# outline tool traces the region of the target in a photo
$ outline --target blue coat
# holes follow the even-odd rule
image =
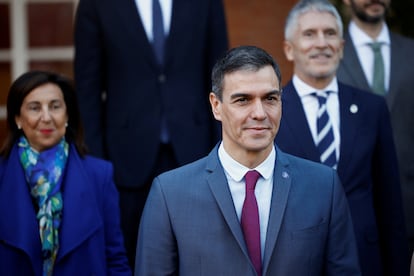
[[[64,276],[83,275],[130,275],[130,270],[128,266],[123,246],[123,239],[120,231],[119,220],[119,212],[117,191],[113,182],[113,169],[110,163],[90,157],[80,158],[75,148],[71,146],[62,185],[63,207],[62,222],[59,232],[60,246],[55,264],[54,275]],[[42,275],[42,268],[41,247],[38,222],[34,206],[19,158],[16,145],[7,159],[0,159],[0,275]]]
[[[363,275],[408,275],[408,251],[402,207],[398,167],[390,122],[389,113],[384,99],[379,96],[339,83],[340,133],[341,138],[340,155],[337,171],[347,196],[353,220],[358,245],[360,262]],[[319,162],[319,154],[313,140],[299,96],[291,81],[284,88],[282,99],[283,105],[282,121],[275,143],[285,152],[314,161]]]
[[[144,211],[141,222],[136,257],[136,276],[157,275],[213,275],[217,276],[242,275],[257,275],[249,258],[241,227],[237,216],[225,174],[219,160],[216,147],[209,156],[184,167],[165,173],[154,180]],[[342,187],[334,170],[316,163],[289,155],[277,149],[271,205],[263,261],[263,276],[286,275],[290,276],[309,275],[317,276],[326,275],[345,276],[360,275],[355,238],[347,203]]]

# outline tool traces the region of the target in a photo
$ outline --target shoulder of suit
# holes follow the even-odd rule
[[[397,40],[403,43],[406,43],[412,45],[414,44],[414,38],[409,37],[398,33],[392,32],[390,32],[391,43],[394,41],[392,40]]]
[[[366,90],[356,87],[346,84],[340,81],[338,81],[338,85],[339,93],[341,93],[341,91],[350,91],[356,94],[357,96],[370,98],[375,99],[382,99],[383,97],[373,93],[370,91]]]
[[[360,104],[362,104],[367,107],[373,108],[379,110],[387,110],[387,106],[386,101],[384,97],[373,93],[369,91],[360,89],[340,82],[338,82],[339,92],[339,94],[344,93],[352,93],[352,99]]]
[[[168,171],[161,174],[160,177],[165,178],[173,178],[177,176],[183,179],[186,179],[186,176],[190,175],[199,174],[204,171],[206,171],[206,169],[208,157],[207,156],[202,158],[174,169]]]
[[[391,49],[395,49],[396,50],[392,53],[401,56],[406,62],[410,61],[410,62],[414,60],[414,55],[412,54],[414,47],[414,39],[395,33],[390,33],[391,45]]]
[[[335,179],[335,170],[331,168],[320,163],[309,160],[299,157],[284,153],[284,157],[287,164],[284,171],[285,175],[284,177],[283,172],[281,176],[284,179],[286,175],[292,180],[292,184],[296,186],[304,186],[311,190],[316,189],[318,190],[324,187],[332,187]]]
[[[282,88],[282,96],[287,93],[284,92],[294,91],[295,89],[293,85],[293,84],[292,80],[289,80]]]
[[[331,171],[332,169],[318,162],[313,161],[287,153],[279,149],[277,152],[277,162],[281,160],[279,159],[283,159],[282,163],[287,163],[289,167],[298,169],[300,171],[298,172],[310,170],[313,171]]]

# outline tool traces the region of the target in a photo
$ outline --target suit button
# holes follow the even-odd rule
[[[164,74],[160,74],[158,77],[159,84],[160,83],[164,83],[166,80],[166,76]]]

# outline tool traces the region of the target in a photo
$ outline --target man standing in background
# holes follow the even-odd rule
[[[210,72],[217,58],[227,50],[228,44],[224,8],[221,0],[200,0],[196,1],[170,0],[80,0],[76,16],[75,37],[75,78],[81,112],[86,131],[86,141],[93,155],[107,158],[113,162],[115,170],[115,181],[120,193],[121,221],[128,257],[133,270],[135,257],[137,230],[142,210],[153,178],[160,173],[197,159],[209,152],[219,138],[219,129],[209,111],[208,96],[210,85]]]
[[[337,74],[339,80],[350,85],[366,90],[370,90],[385,97],[391,116],[391,121],[399,165],[402,194],[405,214],[409,247],[412,254],[414,247],[414,148],[414,71],[413,67],[414,61],[414,40],[399,35],[390,31],[385,21],[386,15],[390,7],[390,0],[344,0],[345,4],[350,7],[352,18],[345,36],[344,57],[340,64]]]
[[[346,194],[351,212],[357,242],[359,261],[363,276],[395,275],[407,275],[409,270],[409,260],[399,182],[398,167],[389,115],[385,101],[382,97],[344,84],[337,81],[336,72],[339,62],[343,55],[342,21],[334,6],[327,0],[302,0],[290,12],[286,21],[284,49],[287,59],[294,63],[294,77],[283,89],[283,107],[282,122],[275,142],[285,152],[330,166],[336,169]]]

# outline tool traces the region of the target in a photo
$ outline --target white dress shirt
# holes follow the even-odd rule
[[[317,98],[311,94],[315,93],[327,91],[332,91],[328,94],[327,103],[327,111],[332,122],[337,160],[339,160],[340,154],[340,115],[339,106],[338,89],[338,85],[336,77],[330,82],[328,86],[323,89],[316,89],[310,86],[304,82],[295,74],[292,79],[293,84],[301,100],[308,124],[315,144],[316,146],[317,136],[317,114],[319,107],[319,103]]]
[[[371,47],[367,44],[374,42],[382,42],[383,44],[381,48],[381,51],[384,63],[384,70],[385,76],[384,83],[386,92],[389,88],[390,72],[390,65],[391,61],[390,50],[390,44],[391,46],[389,31],[387,25],[383,23],[383,27],[379,35],[375,41],[360,29],[358,27],[352,20],[349,25],[349,34],[352,39],[353,44],[356,50],[357,54],[359,60],[369,85],[372,86],[373,78],[373,66],[374,54]]]
[[[270,207],[272,195],[273,183],[273,175],[276,157],[276,152],[274,147],[268,157],[259,165],[253,169],[259,172],[261,176],[258,180],[255,189],[255,194],[258,206],[260,227],[261,253],[262,260],[264,256],[265,243],[270,211]],[[242,210],[245,197],[245,183],[244,176],[250,169],[241,164],[232,158],[225,150],[221,142],[218,152],[219,159],[223,167],[232,197],[236,213],[240,222]]]
[[[152,0],[135,0],[136,5],[145,31],[147,35],[149,41],[151,42],[153,41],[152,22]],[[165,35],[168,36],[170,28],[172,11],[172,0],[159,0],[162,12],[163,18],[164,27]]]

